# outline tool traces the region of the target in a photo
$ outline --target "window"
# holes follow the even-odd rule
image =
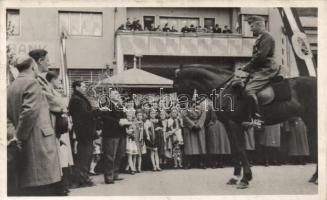
[[[9,36],[19,36],[20,34],[20,15],[19,10],[8,9],[7,12],[7,32]]]
[[[155,17],[153,16],[145,16],[143,17],[144,25],[144,29],[150,30],[151,28],[151,24],[155,24]]]
[[[60,11],[59,14],[59,29],[60,33],[65,31],[68,35],[75,36],[102,36],[102,30],[103,26],[102,17],[102,13],[98,12],[72,12]]]
[[[186,24],[189,28],[192,23],[196,28],[199,24],[199,18],[195,18],[179,17],[160,17],[160,26],[163,27],[167,22],[169,27],[175,26],[175,29],[180,30],[181,30]]]
[[[207,28],[214,27],[215,25],[215,19],[213,18],[204,18],[204,27]]]

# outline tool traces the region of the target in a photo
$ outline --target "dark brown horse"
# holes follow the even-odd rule
[[[217,103],[215,106],[217,115],[224,124],[228,133],[232,149],[233,157],[241,161],[243,171],[243,175],[238,188],[248,188],[249,182],[252,178],[252,174],[248,160],[245,152],[244,143],[244,126],[241,124],[248,119],[248,106],[247,101],[243,98],[242,91],[237,87],[233,87],[230,83],[234,76],[232,72],[204,65],[193,65],[182,67],[176,71],[176,77],[174,83],[174,88],[179,95],[187,96],[191,97],[195,88],[200,96],[208,97],[212,99],[215,90],[219,97],[213,100]],[[261,105],[261,111],[263,115],[263,120],[266,125],[281,123],[293,117],[301,117],[305,123],[310,134],[312,134],[311,139],[310,152],[317,156],[317,81],[315,77],[297,77],[283,80],[288,89],[281,88],[279,94],[281,101],[275,100],[265,105]],[[241,168],[235,165],[234,170],[234,175],[240,175]],[[310,181],[316,181],[318,175],[316,171]],[[315,155],[316,162],[317,158]]]

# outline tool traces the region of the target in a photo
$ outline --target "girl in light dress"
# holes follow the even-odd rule
[[[135,164],[136,162],[136,156],[138,155],[138,151],[136,141],[136,132],[134,127],[133,124],[127,127],[126,128],[126,132],[127,136],[126,141],[126,153],[128,157],[128,163],[126,167],[126,170],[127,172],[130,168],[130,172],[133,176],[135,174],[136,170]],[[129,122],[133,122],[135,117],[134,112],[126,112],[127,119]]]
[[[161,171],[160,165],[159,162],[158,148],[159,144],[158,136],[156,135],[155,128],[155,124],[159,123],[158,122],[158,119],[156,119],[157,111],[153,109],[151,109],[150,112],[150,117],[144,124],[145,133],[146,139],[146,145],[150,152],[150,156],[153,168],[153,171]]]
[[[181,119],[179,117],[179,112],[176,107],[172,108],[170,115],[170,118],[168,119],[167,128],[167,134],[166,132],[167,137],[172,137],[173,148],[172,151],[172,156],[174,160],[174,168],[182,168],[182,157],[181,146],[184,144],[183,139],[182,132],[182,128],[183,124]]]
[[[137,148],[137,152],[135,165],[135,167],[137,163],[136,172],[139,173],[143,170],[141,170],[142,160],[142,155],[145,154],[146,154],[146,147],[144,137],[144,128],[143,113],[141,109],[137,109],[139,110],[136,110],[136,119],[133,124],[134,131],[135,135],[135,141]]]

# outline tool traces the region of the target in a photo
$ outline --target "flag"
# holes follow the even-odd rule
[[[278,8],[280,14],[286,31],[286,34],[290,42],[294,53],[297,66],[300,76],[316,76],[316,64],[314,60],[313,55],[311,51],[309,43],[303,28],[298,14],[295,8]]]

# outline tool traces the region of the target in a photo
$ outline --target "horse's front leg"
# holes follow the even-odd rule
[[[244,189],[248,187],[249,185],[249,181],[253,180],[252,179],[252,173],[249,162],[247,158],[246,152],[244,148],[242,148],[239,153],[240,159],[242,163],[243,169],[243,176],[237,188],[240,189]]]
[[[244,146],[244,133],[241,124],[238,124],[231,121],[229,121],[226,126],[226,130],[228,134],[232,150],[233,158],[234,156],[235,161],[241,161],[241,162],[243,169],[243,176],[237,188],[239,189],[243,189],[248,187],[249,185],[249,181],[252,180],[252,172],[250,168],[250,165],[247,158]],[[239,163],[235,163],[234,168],[234,177],[229,180],[228,185],[231,181],[236,184],[234,180],[236,175],[236,177],[240,175],[240,168]]]

